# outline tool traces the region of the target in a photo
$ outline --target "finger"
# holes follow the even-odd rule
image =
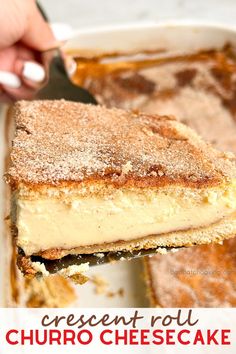
[[[0,51],[0,63],[1,61],[0,69],[16,74],[24,85],[37,90],[45,83],[46,79],[46,66],[40,63],[41,57],[39,53],[33,51],[22,44],[18,44],[10,48],[2,51]]]
[[[31,100],[34,98],[37,91],[30,88],[24,85],[23,85],[18,89],[11,88],[3,85],[2,87],[4,91],[4,93],[8,96],[13,100],[19,100],[23,99],[27,100]]]
[[[36,51],[33,51],[27,47],[19,43],[14,46],[5,49],[0,51],[0,75],[1,83],[5,93],[13,99],[29,99],[33,98],[35,94],[46,82],[47,70],[48,66],[44,58],[42,58],[41,54]],[[10,76],[17,76],[20,83],[17,87],[16,91],[16,85],[11,85],[12,81]],[[6,102],[6,99],[1,96],[0,99]],[[40,61],[44,61],[42,65]],[[9,73],[7,76],[7,72]]]
[[[34,61],[24,61],[20,59],[17,59],[15,65],[15,71],[19,76],[21,79],[22,83],[29,87],[33,89],[38,89],[45,83],[46,79],[46,72],[43,66],[38,63]]]
[[[43,18],[36,5],[34,1],[32,1],[31,4],[30,14],[28,20],[28,24],[23,36],[22,35],[21,41],[27,46],[39,51],[42,51],[57,47],[59,46],[58,42],[57,42],[49,25]]]
[[[35,51],[33,51],[27,47],[19,43],[18,57],[15,66],[15,72],[21,76],[24,83],[28,86],[37,89],[46,83],[48,74],[49,66],[51,60],[53,56],[53,51],[49,51],[42,53]]]
[[[20,40],[25,31],[25,25],[27,21],[28,6],[27,1],[19,1],[14,0],[10,1],[1,1],[0,22],[0,30],[1,34],[0,39],[0,49],[5,48],[10,46]]]
[[[0,102],[2,103],[11,104],[15,101],[14,98],[13,98],[3,91],[3,92],[0,93]]]

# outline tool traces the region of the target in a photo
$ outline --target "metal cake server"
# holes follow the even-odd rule
[[[58,50],[58,53],[52,60],[50,64],[49,74],[49,78],[48,82],[45,87],[42,88],[38,93],[36,97],[38,99],[63,99],[73,101],[93,104],[97,104],[97,102],[93,95],[86,90],[72,83],[72,82],[68,76],[63,59]]]
[[[89,263],[89,266],[93,266],[116,262],[116,261],[133,260],[131,259],[147,256],[151,257],[152,256],[159,253],[162,253],[161,250],[164,252],[172,252],[181,249],[181,247],[156,247],[158,248],[136,250],[130,251],[122,250],[124,251],[110,252],[102,252],[91,254],[68,255],[60,259],[52,260],[45,259],[41,257],[37,256],[30,256],[32,262],[38,262],[42,263],[50,274],[54,274],[58,272],[63,269],[65,269],[73,265],[79,265]]]

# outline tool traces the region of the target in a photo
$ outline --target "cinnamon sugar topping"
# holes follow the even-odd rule
[[[161,180],[170,179],[174,181],[180,181],[190,184],[200,183],[211,184],[219,183],[227,177],[232,177],[236,175],[234,165],[227,155],[221,154],[205,143],[190,129],[171,117],[128,112],[118,109],[108,109],[104,107],[88,105],[61,100],[59,101],[36,101],[32,102],[22,101],[15,104],[14,113],[16,121],[16,134],[11,155],[12,164],[8,173],[8,179],[11,184],[25,183],[34,184],[59,184],[63,182],[79,182],[91,179],[99,180],[104,178],[112,183],[118,183],[120,179],[124,183],[132,181],[141,185],[145,180],[154,185],[159,184]],[[124,166],[132,166],[123,174]]]

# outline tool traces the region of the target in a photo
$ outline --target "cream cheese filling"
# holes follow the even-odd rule
[[[137,192],[137,190],[120,190],[104,196],[94,195],[83,196],[70,194],[68,198],[55,198],[52,193],[40,197],[27,199],[18,193],[14,198],[14,203],[16,208],[15,223],[18,229],[18,246],[22,248],[26,255],[35,254],[52,248],[71,249],[76,247],[115,242],[120,240],[129,241],[151,235],[157,235],[179,230],[194,228],[211,224],[233,213],[236,209],[236,185],[232,183],[222,188],[195,189],[181,187],[165,189],[144,190]]]

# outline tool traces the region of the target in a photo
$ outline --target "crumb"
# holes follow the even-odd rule
[[[68,277],[71,280],[76,284],[78,285],[82,285],[88,281],[89,279],[88,277],[81,273],[76,273],[78,274],[74,274]]]
[[[101,276],[99,275],[95,275],[89,280],[94,284],[95,288],[94,290],[97,295],[104,295],[109,298],[114,298],[112,297],[118,296],[123,297],[124,295],[124,289],[122,288],[120,288],[116,291],[112,291],[109,289],[109,285],[108,281]]]
[[[81,285],[85,283],[90,279],[83,273],[86,272],[89,268],[89,264],[88,262],[80,265],[73,265],[63,269],[57,273],[65,278],[68,278],[74,282],[76,284],[77,284]]]
[[[124,288],[120,288],[118,291],[118,295],[121,297],[124,297]]]
[[[157,252],[164,255],[168,253],[168,252],[166,248],[162,248],[160,247],[156,249],[156,253]]]
[[[125,261],[128,260],[124,257],[122,257],[118,260],[123,261]]]
[[[107,292],[106,296],[109,298],[113,298],[115,295],[115,293],[111,291]]]
[[[78,274],[82,274],[87,271],[89,270],[89,262],[78,265],[72,265],[66,268],[61,269],[58,273],[59,274],[66,278],[69,277],[71,277]]]
[[[173,248],[170,250],[171,253],[175,253],[179,251],[181,248]]]
[[[45,278],[46,277],[50,275],[48,271],[46,269],[44,264],[39,262],[33,262],[32,265],[33,269],[38,273],[42,274]]]
[[[132,166],[131,161],[128,161],[127,163],[122,166],[122,175],[126,175],[127,174],[131,171],[132,171]]]
[[[114,298],[112,297],[118,296],[123,297],[124,295],[124,289],[122,288],[120,288],[116,291],[111,291],[107,292],[106,296],[109,298]]]
[[[160,170],[157,171],[159,172],[157,172],[160,177],[162,177],[164,174],[164,172]]]
[[[107,289],[109,285],[107,281],[102,277],[98,275],[94,275],[91,279],[91,281],[95,286],[95,293],[101,295],[101,294],[105,294]]]
[[[59,308],[71,306],[76,299],[76,293],[74,288],[72,284],[69,280],[57,275],[53,276],[49,276],[45,278],[37,279],[35,278],[30,280],[25,278],[25,286],[26,306],[29,308]]]
[[[153,171],[151,171],[150,174],[151,176],[156,177],[157,177],[157,172]]]
[[[104,253],[96,253],[95,256],[99,258],[103,258],[104,257]]]

